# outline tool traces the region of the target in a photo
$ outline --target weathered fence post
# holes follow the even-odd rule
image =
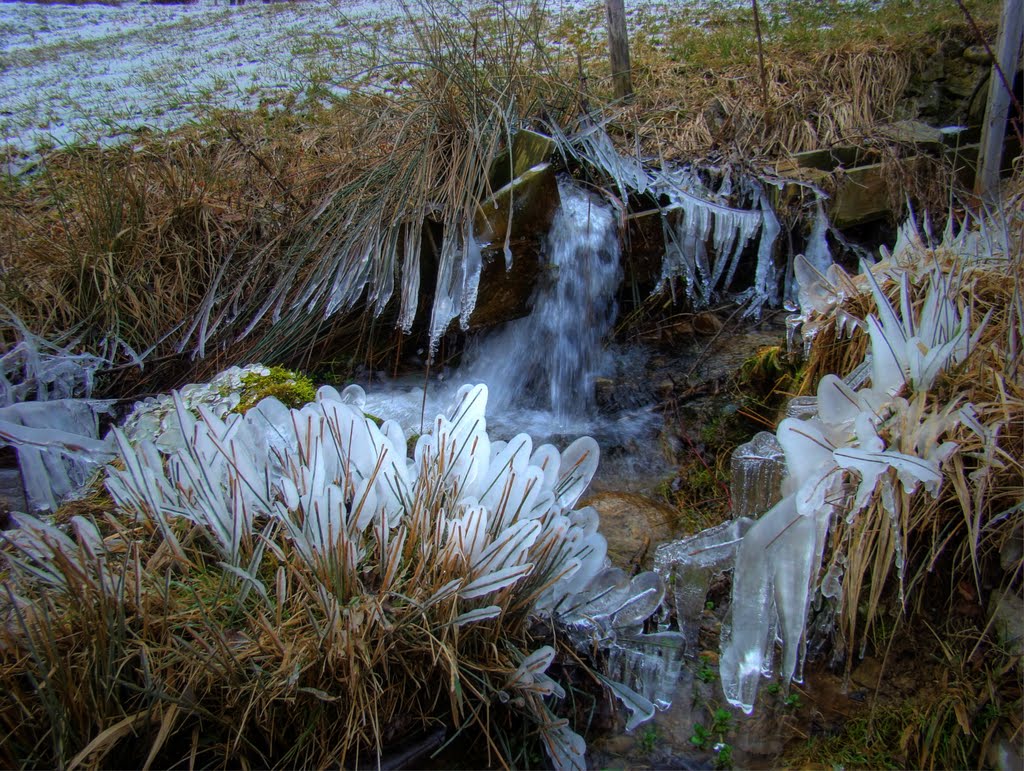
[[[1012,95],[1013,82],[1016,75],[1024,36],[1024,0],[1003,0],[1003,5],[998,39],[990,82],[981,142],[978,169],[975,184],[975,193],[984,200],[990,200],[997,191],[1002,159],[1006,126]]]
[[[605,0],[608,28],[609,47],[611,68],[613,80],[615,97],[619,99],[628,99],[633,93],[624,0]]]

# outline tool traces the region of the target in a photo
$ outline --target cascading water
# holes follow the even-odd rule
[[[459,380],[487,382],[493,404],[498,411],[509,408],[540,409],[551,413],[561,428],[594,412],[594,377],[608,367],[608,358],[601,345],[615,318],[614,294],[621,277],[619,240],[614,213],[608,204],[564,177],[558,181],[561,203],[544,246],[549,268],[533,294],[531,315],[511,323],[480,341],[469,353]]]

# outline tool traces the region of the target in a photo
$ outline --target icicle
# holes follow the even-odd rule
[[[353,247],[347,258],[339,262],[326,298],[326,307],[323,314],[327,319],[340,311],[347,310],[352,307],[362,294],[370,279],[378,246],[377,231],[374,232],[359,244]],[[310,298],[310,311],[320,299],[320,292],[314,292]]]
[[[430,355],[432,359],[442,336],[446,331],[451,320],[460,314],[461,308],[461,292],[464,282],[461,263],[454,226],[447,226],[445,230],[438,264],[437,279],[430,324]]]
[[[452,319],[459,317],[461,329],[467,329],[470,317],[475,307],[482,264],[481,250],[473,235],[471,227],[459,230],[453,225],[446,227],[439,261],[437,282],[430,326],[430,356],[435,353],[441,338],[447,330]]]
[[[482,267],[482,258],[480,244],[476,241],[470,224],[466,230],[463,240],[463,286],[461,294],[461,306],[460,325],[462,330],[468,330],[470,318],[475,308],[478,294],[479,284]]]
[[[829,266],[833,264],[831,252],[828,246],[827,237],[829,222],[820,198],[816,203],[816,211],[815,220],[804,251],[805,258],[817,271],[823,275],[828,271]]]
[[[764,305],[772,302],[777,291],[776,282],[776,269],[774,263],[774,249],[781,227],[773,209],[765,193],[760,191],[760,208],[763,219],[761,237],[759,245],[755,273],[754,285],[746,294],[750,303],[744,314],[746,316],[759,316]]]
[[[396,225],[389,228],[386,235],[380,242],[376,267],[376,273],[368,301],[373,305],[375,316],[379,316],[390,300],[394,290],[394,280],[397,267],[397,254],[401,227]]]
[[[686,654],[692,657],[696,649],[700,615],[705,605],[708,590],[714,573],[725,570],[733,565],[738,545],[753,521],[741,517],[715,526],[693,536],[660,545],[655,552],[654,569],[663,579],[668,587],[668,596],[676,616]]]
[[[404,244],[402,268],[401,305],[398,327],[407,334],[411,331],[415,318],[418,306],[418,296],[420,284],[420,258],[422,243],[422,219],[404,222]]]

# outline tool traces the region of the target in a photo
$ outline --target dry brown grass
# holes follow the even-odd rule
[[[736,158],[773,157],[844,143],[857,143],[872,134],[875,125],[892,120],[914,68],[913,54],[895,47],[853,45],[804,58],[778,52],[766,62],[768,101],[761,99],[760,83],[749,64],[738,64],[722,69],[687,70],[665,61],[651,67],[638,89],[645,97],[636,117],[645,132],[656,138],[665,157],[689,158],[717,150]],[[681,105],[680,94],[686,94]]]

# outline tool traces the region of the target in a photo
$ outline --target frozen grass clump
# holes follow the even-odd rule
[[[723,634],[722,679],[728,699],[748,712],[753,709],[760,679],[778,671],[784,682],[801,676],[809,608],[819,592],[837,611],[833,633],[850,666],[858,646],[862,652],[894,567],[898,605],[910,616],[918,610],[923,588],[938,563],[948,580],[1020,591],[1021,553],[1007,550],[1019,536],[1024,469],[1021,464],[1024,388],[1019,350],[1022,329],[1020,221],[1010,219],[946,233],[941,245],[930,248],[912,220],[902,229],[895,251],[854,278],[832,265],[824,276],[798,259],[803,330],[809,349],[809,370],[817,385],[816,414],[806,419],[785,418],[776,430],[788,467],[783,499],[756,522],[743,539],[737,555],[731,621]],[[783,642],[781,666],[774,661],[775,638]]]
[[[120,458],[108,467],[107,487],[115,506],[90,517],[75,517],[69,530],[26,517],[23,529],[4,535],[6,566],[0,635],[0,679],[8,697],[0,711],[8,735],[0,755],[5,764],[63,765],[83,760],[100,765],[174,764],[287,766],[374,765],[403,741],[441,726],[483,737],[495,762],[506,755],[500,729],[514,721],[540,740],[556,768],[583,768],[584,741],[551,708],[566,692],[547,674],[561,644],[535,628],[534,621],[608,617],[599,645],[614,641],[614,627],[635,629],[657,606],[664,590],[656,576],[634,588],[628,580],[611,595],[592,584],[607,571],[605,542],[592,509],[573,510],[598,466],[598,444],[585,436],[561,451],[520,434],[508,442],[490,441],[485,424],[486,386],[460,388],[452,410],[437,416],[408,457],[406,435],[393,420],[378,425],[363,413],[363,390],[321,387],[312,403],[292,410],[270,397],[243,414],[174,392],[164,423],[173,423],[174,438],[113,431]],[[646,707],[646,700],[616,682],[613,690],[623,700]],[[613,595],[616,608],[587,612]]]

